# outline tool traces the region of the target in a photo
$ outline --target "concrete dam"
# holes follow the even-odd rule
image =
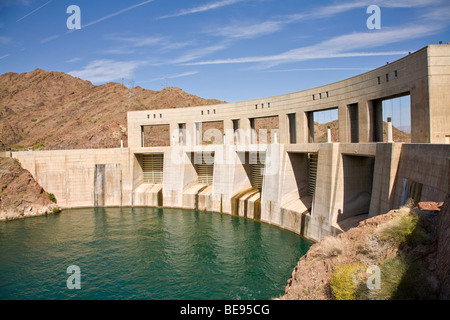
[[[316,241],[346,230],[366,218],[385,213],[404,204],[410,199],[417,201],[443,201],[449,192],[448,176],[450,152],[450,45],[430,45],[396,61],[358,76],[316,88],[278,96],[248,101],[208,106],[128,112],[128,144],[126,148],[106,149],[11,152],[11,156],[20,160],[23,167],[30,171],[45,190],[54,194],[62,208],[85,207],[146,206],[194,209],[241,216],[275,225]],[[410,102],[410,141],[404,143],[393,140],[391,121],[385,121],[383,102],[405,96]],[[333,137],[329,128],[326,141],[318,141],[314,117],[325,110],[334,110],[337,115],[338,134]],[[168,142],[166,146],[152,147],[151,128],[164,125]],[[259,120],[273,118],[276,124],[270,128],[259,128]],[[212,124],[216,124],[214,129],[206,129]]]

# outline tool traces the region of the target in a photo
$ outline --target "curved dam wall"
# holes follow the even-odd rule
[[[159,206],[202,210],[242,216],[275,225],[317,241],[326,236],[344,231],[366,218],[385,213],[404,204],[409,199],[416,201],[444,201],[447,196],[450,149],[450,111],[450,45],[426,47],[395,62],[361,75],[321,87],[285,95],[237,103],[189,108],[128,112],[128,148],[109,149],[14,152],[8,155],[18,159],[46,191],[54,193],[61,207],[119,206]],[[411,143],[384,142],[382,101],[405,95],[410,97]],[[339,130],[338,142],[317,143],[314,139],[314,112],[337,109]],[[149,147],[145,126],[168,126],[169,144],[165,147]],[[278,122],[267,140],[256,132],[256,121],[268,117],[276,118]],[[221,124],[221,130],[212,131],[213,143],[205,146],[202,127],[214,122]]]
[[[137,155],[128,148],[121,149],[21,152],[12,153],[46,190],[55,194],[59,205],[63,207],[122,206],[160,206],[202,210],[238,215],[278,226],[317,241],[326,236],[342,232],[365,218],[385,213],[404,204],[406,199],[412,198],[416,201],[443,201],[449,192],[447,179],[449,170],[450,146],[438,144],[404,144],[398,143],[356,144],[325,143],[284,146],[279,144],[263,151],[267,160],[261,189],[252,188],[251,178],[246,171],[241,151],[235,146],[203,147],[204,152],[214,151],[214,172],[212,185],[199,184],[198,177],[191,162],[180,164],[178,158],[174,162],[173,148],[152,148],[151,154],[162,154],[164,158],[163,179],[161,184],[143,183],[143,171]],[[313,194],[309,194],[308,154],[318,154],[316,181]],[[178,151],[185,157],[193,150],[183,148]],[[233,204],[239,201],[239,211],[233,210]],[[241,199],[234,198],[242,192]]]

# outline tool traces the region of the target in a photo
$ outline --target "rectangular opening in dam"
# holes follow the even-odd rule
[[[144,154],[142,157],[142,162],[143,178],[144,176],[143,182],[146,184],[163,184],[163,180],[164,154]]]
[[[249,156],[250,176],[249,174],[250,182],[252,187],[260,190],[261,192],[263,181],[264,170],[265,158],[265,153],[261,152],[251,152],[250,151]]]
[[[288,119],[289,137],[289,143],[292,144],[296,144],[296,115],[294,112],[293,114],[289,114],[287,115]]]
[[[240,120],[238,119],[234,119],[233,121],[232,119],[233,133],[233,144],[239,144],[239,136]]]
[[[288,154],[289,158],[292,168],[299,197],[306,204],[310,207],[312,202],[312,197],[314,194],[316,181],[317,171],[317,165],[318,153],[293,153],[289,152]]]
[[[141,147],[151,147],[170,146],[170,125],[155,125],[141,126]]]
[[[246,151],[242,152],[238,151],[237,154],[239,158],[239,162],[243,166],[238,168],[241,173],[242,182],[240,188],[235,190],[231,200],[231,211],[232,215],[237,215],[257,220],[261,220],[261,195],[264,177],[264,169],[266,161],[266,153],[259,151]]]
[[[358,103],[354,103],[347,106],[348,110],[348,117],[350,125],[349,124],[350,136],[350,142],[353,143],[358,143],[359,141],[359,116]]]
[[[178,141],[180,146],[182,146],[186,145],[186,123],[179,123],[178,125],[179,141]]]
[[[264,172],[266,152],[254,151],[252,152],[237,152],[239,158],[244,169],[251,187],[252,188],[261,190],[262,188]]]
[[[250,119],[250,126],[252,130],[252,143],[257,144],[264,144],[279,143],[279,116],[270,116],[266,117],[254,118]]]
[[[411,143],[411,99],[409,93],[407,93],[402,95],[382,100],[382,111],[383,133],[383,141],[387,143],[387,118],[391,118],[392,122],[393,132],[393,141],[398,142]]]
[[[318,159],[318,153],[309,153],[307,154],[308,166],[308,193],[310,196],[314,196],[316,184],[317,177]]]
[[[197,152],[191,154],[191,160],[194,165],[197,174],[198,180],[198,184],[209,185],[213,184],[214,160],[214,153],[204,152]]]
[[[327,130],[329,126],[331,130],[331,142],[339,142],[339,133],[338,112],[338,108],[335,107],[333,108],[316,111],[310,111],[306,113],[308,128],[308,139],[309,143],[325,143],[328,141],[327,136]]]
[[[224,126],[223,121],[214,121],[210,122],[203,122],[201,123],[202,141],[202,145],[209,145],[213,144],[215,145],[219,145],[224,143]]]
[[[348,155],[342,154],[343,168],[343,205],[338,214],[337,221],[341,228],[344,230],[355,223],[366,218],[369,212],[372,192],[375,158],[373,157]]]

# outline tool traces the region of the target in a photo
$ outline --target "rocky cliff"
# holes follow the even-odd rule
[[[26,217],[44,215],[59,212],[60,210],[57,204],[50,200],[49,194],[39,185],[28,171],[22,168],[20,164],[17,160],[9,158],[0,158],[0,221],[15,219]]]
[[[299,260],[289,280],[282,300],[328,300],[337,299],[350,300],[354,299],[371,300],[400,299],[450,299],[450,196],[444,205],[435,203],[420,203],[415,207],[405,207],[361,222],[359,226],[337,236],[327,237],[312,246],[306,255]],[[378,279],[379,288],[374,287]],[[377,280],[376,269],[380,270]]]

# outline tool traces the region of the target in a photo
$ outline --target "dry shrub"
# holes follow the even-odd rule
[[[342,253],[343,249],[343,246],[339,238],[330,236],[329,236],[322,239],[320,249],[318,249],[315,253],[314,251],[314,256],[318,257],[327,258],[337,256]]]
[[[330,282],[331,289],[333,295],[336,300],[354,300],[358,299],[358,289],[363,282],[365,283],[366,278],[365,273],[366,268],[363,263],[358,262],[351,264],[344,264],[337,267],[333,273]]]

